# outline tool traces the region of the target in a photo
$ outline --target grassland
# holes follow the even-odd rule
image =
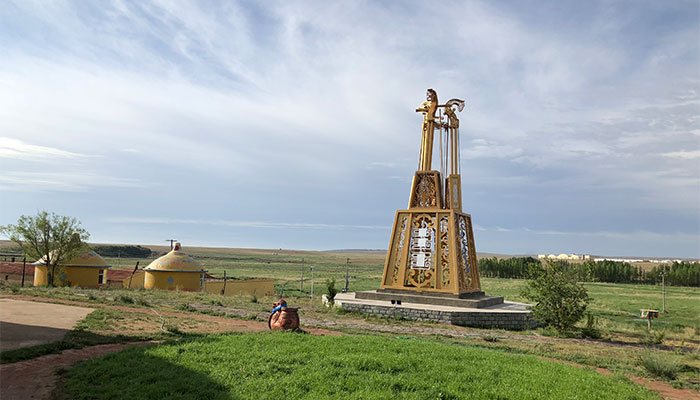
[[[392,398],[415,399],[498,398],[521,399],[565,398],[592,399],[606,398],[627,399],[652,399],[656,396],[618,377],[606,377],[589,370],[563,365],[552,368],[552,363],[534,358],[460,347],[432,341],[370,336],[354,337],[321,337],[288,333],[220,335],[148,348],[135,348],[97,360],[88,361],[69,371],[65,386],[68,397],[76,399],[101,398],[125,399],[168,398],[190,399],[269,398]]]
[[[338,253],[277,250],[184,248],[211,273],[222,277],[224,270],[230,278],[267,277],[275,280],[275,291],[279,295],[282,290],[290,303],[300,308],[303,326],[335,329],[350,335],[394,338],[400,336],[462,348],[483,349],[502,354],[533,355],[580,363],[592,367],[602,367],[619,374],[629,374],[666,381],[678,387],[700,389],[700,292],[697,288],[667,287],[666,306],[668,312],[655,322],[652,334],[647,332],[646,321],[639,318],[639,308],[661,308],[661,288],[643,285],[587,283],[586,287],[593,300],[589,308],[597,318],[596,324],[602,334],[599,340],[553,337],[551,332],[542,329],[520,332],[466,328],[427,323],[376,318],[338,312],[324,307],[318,298],[326,291],[325,279],[335,279],[337,288],[343,288],[346,268],[349,264],[349,291],[377,289],[381,277],[385,255],[368,253]],[[216,315],[237,319],[266,320],[274,297],[227,297],[204,293],[114,289],[100,290],[62,288],[19,288],[12,286],[3,288],[2,292],[59,299],[76,300],[95,307],[121,305],[148,310],[175,311],[191,315],[193,319],[183,318],[167,318],[171,332],[162,334],[158,317],[129,312],[101,311],[89,319],[83,331],[96,335],[99,341],[119,341],[149,339],[170,340],[193,335],[203,335],[220,331],[195,320],[198,314]],[[482,278],[482,288],[489,294],[503,295],[508,300],[523,301],[519,294],[525,283],[521,280]],[[673,379],[656,375],[645,368],[640,360],[649,352],[669,360],[677,372]],[[108,259],[114,267],[132,268],[137,259]],[[310,266],[314,266],[316,298],[310,299]],[[81,346],[90,341],[71,341],[70,346]],[[663,332],[661,344],[651,342]],[[139,260],[141,266],[147,265],[152,259]],[[300,287],[302,269],[304,273],[304,287]]]
[[[337,288],[343,288],[345,284],[346,266],[349,271],[349,291],[369,290],[378,288],[383,271],[384,255],[378,252],[366,253],[341,253],[283,250],[198,248],[184,248],[192,255],[213,275],[222,276],[225,270],[228,276],[235,278],[257,277],[275,279],[275,292],[299,298],[311,295],[311,275],[309,267],[314,266],[314,291],[317,295],[326,291],[325,283],[326,279],[335,279]],[[628,335],[635,340],[646,336],[646,321],[639,318],[640,309],[662,309],[662,292],[660,287],[647,285],[594,283],[584,284],[594,300],[589,309],[597,317],[600,328],[615,335]],[[669,339],[681,339],[700,334],[700,289],[685,287],[668,287],[666,291],[666,312],[654,324],[660,328],[667,328],[666,333]],[[509,300],[527,302],[519,295],[525,284],[523,280],[508,279],[482,278],[482,289],[490,294],[503,296]],[[108,259],[112,265],[129,263],[134,266],[136,260],[127,260]],[[167,251],[168,247],[152,248],[157,254]],[[141,265],[148,265],[150,259],[139,260]],[[302,272],[304,280],[302,288]]]

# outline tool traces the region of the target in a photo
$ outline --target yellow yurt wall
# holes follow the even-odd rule
[[[65,285],[87,287],[99,287],[107,285],[107,269],[110,267],[103,258],[93,251],[86,248],[67,261],[62,263],[55,268],[54,285],[61,286]],[[40,264],[45,263],[44,258],[35,263],[35,269],[34,286],[46,285],[48,282],[47,266]]]
[[[173,290],[196,291],[201,290],[201,273],[164,271],[146,271],[144,283],[144,288],[149,289],[162,289]]]
[[[48,283],[48,273],[47,268],[44,264],[43,266],[39,265],[35,265],[34,280],[33,285],[36,286],[40,286],[47,285]]]
[[[64,269],[65,277],[63,277],[61,273],[57,274],[57,277],[64,278],[59,280],[65,284],[70,284],[70,286],[89,287],[93,288],[106,285],[107,281],[107,272],[106,268],[79,266],[66,266]],[[100,283],[100,274],[101,270],[103,275],[102,283]]]
[[[149,289],[158,289],[196,291],[201,290],[202,284],[202,277],[205,271],[201,268],[199,263],[191,257],[181,251],[181,245],[178,241],[170,252],[160,257],[152,262],[145,268],[144,288]]]
[[[129,286],[130,277],[128,277],[122,280],[122,286],[125,288],[132,288],[130,289],[139,288],[144,288],[145,280],[145,272],[142,270],[138,270],[140,271],[135,272],[131,278],[131,285]]]

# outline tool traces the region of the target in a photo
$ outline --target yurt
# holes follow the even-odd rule
[[[76,286],[94,288],[106,286],[107,282],[107,270],[112,267],[99,255],[89,248],[85,248],[76,255],[67,261],[59,264],[55,270],[54,284],[58,286]],[[35,263],[34,286],[39,286],[48,284],[48,272],[44,257]]]
[[[202,269],[199,263],[190,256],[181,251],[181,245],[178,241],[174,246],[173,250],[150,263],[143,271],[145,271],[144,288],[149,289],[164,289],[173,290],[196,291],[201,290],[203,283],[203,276],[206,271]]]

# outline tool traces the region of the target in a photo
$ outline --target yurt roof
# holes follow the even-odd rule
[[[195,259],[181,251],[180,243],[175,243],[173,250],[151,262],[144,270],[147,271],[159,271],[182,272],[199,272],[203,271],[199,263]]]
[[[83,249],[76,254],[75,256],[68,260],[60,263],[61,266],[76,267],[90,267],[109,268],[111,267],[101,256],[91,249]],[[35,265],[45,265],[45,256],[33,264]],[[52,252],[52,254],[56,252]]]

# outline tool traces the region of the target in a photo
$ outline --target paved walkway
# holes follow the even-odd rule
[[[43,344],[62,340],[66,333],[72,329],[76,324],[94,310],[93,308],[10,299],[0,298],[0,351],[4,351]]]

